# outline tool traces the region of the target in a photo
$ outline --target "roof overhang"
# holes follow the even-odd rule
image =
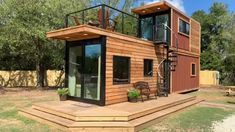
[[[98,38],[103,34],[99,32],[92,27],[87,25],[79,25],[81,26],[76,26],[60,29],[52,31],[46,33],[46,37],[49,38],[61,40],[71,41],[82,40],[87,39]]]
[[[47,32],[46,35],[47,38],[55,39],[60,40],[72,41],[83,40],[88,39],[99,38],[102,36],[112,37],[124,40],[140,43],[152,43],[152,41],[143,40],[139,38],[133,36],[127,35],[113,31],[108,30],[93,26],[87,25],[78,25],[80,26],[76,26],[60,29],[56,30]]]
[[[186,14],[178,9],[173,5],[166,1],[162,1],[158,2],[153,2],[155,3],[145,5],[132,9],[132,12],[139,15],[145,15],[154,13],[159,12],[166,11],[172,9],[180,13],[186,17],[189,18],[191,18],[186,15]]]
[[[136,14],[141,15],[145,15],[154,13],[168,10],[170,9],[170,6],[164,1],[160,1],[162,2],[157,2],[150,4],[145,5],[132,9],[132,13],[133,12]]]

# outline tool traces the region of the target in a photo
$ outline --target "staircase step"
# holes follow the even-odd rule
[[[158,107],[154,106],[154,105],[151,107],[150,107],[143,111],[144,110],[142,110],[138,112],[136,112],[129,116],[129,120],[134,120],[132,119],[138,118],[142,116],[143,116],[154,113],[155,112],[170,108],[171,107],[187,102],[191,101],[196,99],[196,96],[190,96],[192,97],[187,97],[187,98],[176,101],[173,102],[168,104],[162,105]]]
[[[179,57],[176,55],[171,55],[167,57],[174,58]]]
[[[137,131],[141,130],[146,127],[149,126],[150,126],[156,123],[157,120],[158,122],[160,118],[170,114],[180,110],[187,107],[191,106],[200,102],[204,100],[195,99],[197,100],[190,101],[179,105],[178,105],[171,107],[167,109],[150,114],[143,117],[138,118],[129,122],[131,124],[134,126],[135,126],[135,131]]]
[[[68,113],[60,112],[61,111],[56,111],[46,107],[36,104],[35,103],[32,107],[33,109],[43,112],[51,114],[60,116],[61,117],[66,118],[70,120],[76,121],[76,116],[72,114]]]
[[[196,100],[196,96],[186,96],[180,99],[176,98],[179,95],[171,95],[169,96],[174,96],[175,98],[174,100],[164,99],[165,100],[157,99],[145,104],[139,104],[140,106],[139,107],[144,108],[141,106],[149,106],[143,109],[136,109],[137,107],[134,105],[130,106],[134,107],[134,112],[133,108],[131,109],[127,108],[126,111],[132,112],[130,115],[127,115],[129,120],[119,120],[121,121],[113,120],[106,121],[102,120],[99,120],[75,121],[66,117],[62,117],[57,113],[51,114],[53,113],[47,113],[47,111],[41,111],[37,109],[34,107],[20,110],[19,112],[20,114],[37,121],[46,124],[53,126],[65,131],[105,131],[109,132],[110,131],[115,132],[117,131],[134,132],[134,130],[135,126],[137,131],[148,125],[157,119],[188,106],[189,106],[197,102]],[[106,109],[117,109],[121,106],[117,104],[117,106],[113,106]],[[97,114],[97,118],[104,116],[102,112],[97,112],[102,114],[101,115]],[[152,102],[162,102],[155,106]],[[121,115],[116,115],[114,112],[115,116],[119,116]],[[95,109],[94,108],[95,111],[92,112],[98,111]],[[92,108],[91,111],[93,110]]]
[[[49,125],[55,126],[63,130],[67,130],[69,126],[70,126],[74,123],[75,123],[74,121],[61,117],[47,113],[31,108],[26,108],[28,109],[23,109],[19,111],[19,115],[20,114],[31,119],[36,120],[41,123],[47,124],[51,124]]]
[[[115,129],[120,131],[121,130],[129,130],[133,129],[133,126],[129,124],[131,123],[125,122],[104,122],[100,121],[94,122],[78,122],[74,121],[61,117],[40,111],[32,108],[27,108],[29,109],[24,109],[19,111],[19,115],[20,114],[24,116],[37,121],[44,124],[48,124],[50,125],[58,128],[65,131],[78,131],[87,130],[92,128],[93,130],[91,131],[96,131],[102,128],[105,131],[109,131],[113,128],[115,132]]]

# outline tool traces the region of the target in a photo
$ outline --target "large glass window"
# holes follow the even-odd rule
[[[184,34],[189,35],[190,29],[190,25],[186,22],[181,19],[179,19],[179,32]]]
[[[129,57],[113,56],[113,83],[116,84],[129,83],[130,81],[130,57]]]
[[[141,38],[148,40],[154,40],[152,39],[153,35],[153,21],[152,17],[147,17],[149,18],[145,18],[141,19]]]
[[[68,83],[69,91],[71,96],[80,97],[81,97],[81,93],[82,77],[82,48],[81,46],[77,46],[75,47],[71,47],[69,51],[69,70],[68,79],[69,79]]]
[[[160,15],[156,16],[156,27],[157,25],[156,30],[156,35],[155,37],[156,41],[165,42],[169,42],[169,38],[170,34],[169,29],[166,27],[169,26],[169,15],[167,14],[162,14],[164,15]]]
[[[100,82],[101,64],[101,45],[99,44],[96,44],[92,45],[86,45],[85,48],[85,56],[84,73],[84,98],[96,100],[100,100]]]
[[[81,43],[85,45],[75,46],[71,46],[69,49],[69,69],[68,80],[68,84],[70,95],[70,96],[77,97],[84,99],[96,100],[100,100],[100,96],[101,72],[101,44],[90,43],[86,42]]]
[[[153,76],[153,60],[149,59],[144,59],[144,76],[146,77],[148,77],[151,76],[149,77]]]

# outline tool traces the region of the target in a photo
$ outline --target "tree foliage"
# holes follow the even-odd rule
[[[44,84],[45,69],[59,69],[63,68],[64,64],[64,43],[60,41],[51,41],[46,38],[46,32],[64,27],[64,20],[65,14],[86,8],[93,5],[99,0],[1,0],[0,3],[0,45],[0,70],[36,70],[38,78],[38,86],[43,86]],[[100,0],[101,3],[108,2],[109,5],[114,6],[119,5],[120,0],[106,1]],[[128,7],[130,4],[130,0],[127,0],[121,8],[129,9]]]
[[[212,5],[212,6],[209,11],[209,13],[206,13],[202,10],[196,11],[192,16],[193,18],[201,23],[201,30],[202,28],[201,35],[201,69],[204,70],[216,70],[220,71],[221,75],[221,81],[225,84],[234,84],[234,77],[235,73],[233,68],[231,66],[235,65],[235,62],[230,60],[232,59],[231,54],[234,54],[235,50],[231,50],[233,46],[234,48],[235,43],[233,39],[234,35],[235,37],[235,32],[231,30],[235,23],[234,22],[234,15],[228,11],[228,9],[226,5],[222,3],[217,3],[217,2]]]

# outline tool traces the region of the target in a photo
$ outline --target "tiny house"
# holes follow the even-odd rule
[[[53,39],[64,40],[66,43],[66,68],[65,83],[70,92],[69,99],[100,105],[108,105],[127,101],[127,90],[133,87],[133,83],[140,81],[148,82],[151,89],[158,89],[160,96],[162,92],[170,93],[179,93],[197,89],[199,85],[200,57],[200,24],[180,11],[168,2],[162,1],[136,8],[131,11],[136,15],[132,15],[103,4],[65,15],[65,28],[47,32],[47,37]]]

